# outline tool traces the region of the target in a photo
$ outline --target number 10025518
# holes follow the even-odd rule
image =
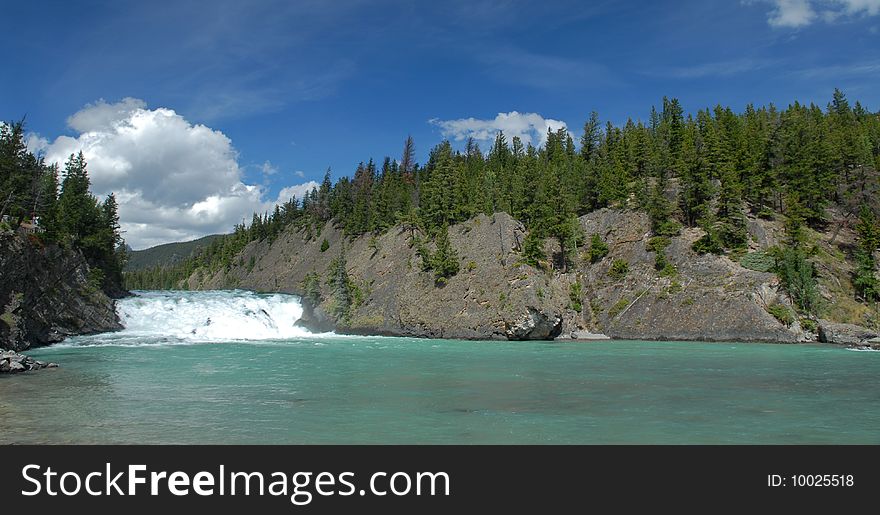
[[[786,476],[775,474],[771,474],[767,476],[767,486],[776,487],[850,487],[855,486],[854,474],[797,474]]]

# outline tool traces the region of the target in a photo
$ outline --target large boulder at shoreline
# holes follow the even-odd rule
[[[506,334],[509,340],[547,340],[555,338],[560,334],[562,326],[562,318],[559,314],[542,312],[530,306],[521,317],[512,321],[512,325],[508,325],[506,329]]]
[[[836,323],[825,320],[819,320],[819,341],[825,343],[859,346],[869,346],[873,344],[870,340],[876,339],[880,334],[876,331],[871,330],[864,327],[852,324]]]

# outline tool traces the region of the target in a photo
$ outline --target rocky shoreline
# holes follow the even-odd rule
[[[45,244],[38,239],[7,231],[0,233],[0,353],[0,373],[14,373],[58,366],[34,360],[19,353],[31,348],[59,342],[68,336],[113,331],[122,328],[115,310],[115,302],[96,283],[96,276],[81,252],[52,244]],[[122,296],[127,292],[113,292]]]
[[[4,351],[0,350],[0,374],[7,373],[12,374],[47,368],[55,368],[59,366],[55,363],[39,361],[22,354],[17,353],[13,351]]]

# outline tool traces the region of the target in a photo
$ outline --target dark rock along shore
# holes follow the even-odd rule
[[[118,330],[122,328],[115,310],[114,301],[89,281],[90,269],[81,253],[52,245],[44,245],[35,238],[8,232],[0,234],[0,348],[18,352],[29,348],[59,342],[68,336]],[[15,353],[4,353],[0,363],[0,372],[14,372],[42,368],[47,365]]]

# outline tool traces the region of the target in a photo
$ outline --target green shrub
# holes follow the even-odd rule
[[[807,318],[800,318],[800,324],[803,329],[810,332],[817,332],[817,323],[815,320]]]
[[[748,269],[761,272],[771,272],[775,266],[775,261],[773,257],[762,251],[757,251],[746,254],[742,257],[740,261],[741,266]]]
[[[668,237],[664,236],[656,236],[649,239],[646,246],[647,250],[655,253],[655,268],[661,277],[672,277],[677,275],[677,269],[668,259],[665,254],[664,250],[671,243]]]
[[[583,288],[579,281],[574,281],[570,286],[569,296],[570,298],[570,308],[579,313],[583,310],[583,306],[582,302]]]
[[[607,315],[611,318],[615,318],[619,314],[625,309],[626,309],[629,304],[629,299],[626,297],[621,297],[609,310]]]
[[[591,237],[588,253],[589,261],[592,263],[597,263],[609,254],[609,248],[606,242],[603,241],[599,234],[593,234]]]
[[[320,250],[322,253],[329,249],[330,245],[327,239],[323,239],[320,249]]]
[[[794,321],[794,315],[790,309],[781,303],[774,303],[767,307],[767,311],[777,319],[781,323],[787,327],[791,326]]]
[[[813,314],[817,311],[820,301],[813,263],[808,260],[803,249],[786,247],[782,249],[779,257],[776,261],[775,272],[794,303],[803,313]]]
[[[651,238],[647,242],[647,250],[657,253],[663,252],[664,249],[671,243],[669,238],[665,236],[656,236]]]
[[[708,233],[699,239],[692,245],[692,249],[698,254],[712,254],[719,255],[723,253],[723,248],[719,239],[712,233]]]
[[[624,260],[618,259],[614,259],[608,273],[609,276],[617,280],[624,278],[628,274],[629,270],[628,263]]]
[[[312,303],[316,305],[320,303],[322,298],[321,285],[321,275],[314,271],[313,272],[307,273],[301,283],[302,290],[305,297],[312,301]]]
[[[536,268],[540,268],[542,261],[546,260],[546,256],[544,250],[544,239],[538,236],[537,231],[530,231],[523,242],[522,255],[522,261],[527,264]]]

